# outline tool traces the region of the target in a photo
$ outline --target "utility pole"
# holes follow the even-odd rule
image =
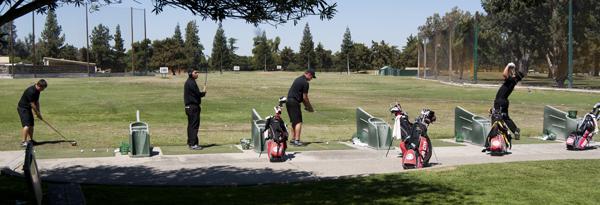
[[[420,68],[421,66],[420,62],[421,50],[420,52],[421,48],[420,48],[421,43],[418,35],[417,37],[417,45],[418,43],[417,50],[418,55],[417,62],[417,78],[420,78]]]
[[[144,43],[145,43],[146,39],[147,41],[146,28],[146,10],[145,8],[143,9],[144,13]],[[144,68],[146,73],[148,71],[147,64],[147,60],[148,56],[147,53],[147,49],[145,49],[144,52]]]
[[[454,30],[453,25],[451,25],[450,28],[449,42],[448,46],[449,52],[449,82],[452,82],[452,75],[453,67],[452,62],[453,64],[452,53],[452,49]],[[450,23],[453,24],[453,22]]]
[[[87,65],[88,77],[90,76],[90,72],[89,54],[90,53],[89,46],[89,34],[88,17],[88,7],[87,3],[85,3],[85,7],[86,21],[86,59]]]
[[[573,45],[572,26],[572,12],[573,8],[572,4],[573,4],[572,0],[569,0],[569,4],[568,27],[568,78],[569,82],[568,84],[568,88],[572,88],[573,84]]]
[[[475,15],[475,20],[474,25],[475,23],[474,35],[474,39],[473,56],[474,54],[473,61],[473,78],[475,83],[477,83],[477,79],[478,63],[478,35],[479,31],[478,20],[479,13],[477,11]]]
[[[32,12],[32,58],[32,64],[35,65],[36,65],[36,49],[35,27],[35,12]]]
[[[427,40],[428,42],[427,36],[424,40],[423,38],[424,50],[424,67],[423,78],[424,78],[428,77],[426,76],[427,72],[427,54],[426,50],[427,46]]]
[[[10,25],[9,32],[9,64],[10,62],[11,66],[14,66],[13,57],[14,59],[13,52],[13,25],[14,27],[13,21],[10,21],[9,24]]]
[[[132,76],[135,69],[135,51],[133,37],[134,36],[133,31],[133,7],[129,7],[131,8],[130,13],[130,17],[131,35],[131,39],[132,59]]]

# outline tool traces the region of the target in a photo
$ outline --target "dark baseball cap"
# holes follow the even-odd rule
[[[313,69],[309,69],[305,72],[308,73],[309,73],[314,77],[312,78],[317,78],[315,74],[315,70]]]

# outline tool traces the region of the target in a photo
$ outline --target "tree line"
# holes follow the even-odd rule
[[[304,27],[303,35],[298,52],[287,46],[280,47],[281,37],[268,38],[266,31],[258,32],[253,39],[252,56],[237,55],[237,38],[228,38],[220,22],[214,36],[212,50],[206,52],[198,35],[198,27],[195,21],[191,21],[186,24],[183,35],[179,25],[176,26],[172,36],[164,39],[151,40],[147,39],[134,42],[131,49],[126,49],[119,24],[115,27],[114,32],[102,23],[93,27],[90,36],[90,50],[85,47],[79,48],[67,43],[61,27],[58,23],[54,12],[50,10],[47,15],[42,34],[36,42],[35,55],[32,55],[33,35],[29,35],[22,40],[16,37],[16,26],[9,23],[0,27],[2,33],[10,33],[10,29],[14,30],[10,40],[8,35],[1,36],[3,42],[13,42],[12,49],[13,62],[33,63],[41,64],[42,57],[51,57],[71,60],[86,61],[89,53],[89,60],[101,69],[109,69],[113,72],[124,72],[148,70],[154,70],[164,65],[175,71],[186,70],[192,68],[215,70],[215,71],[232,70],[234,66],[239,66],[241,70],[277,70],[279,65],[283,70],[301,70],[312,68],[322,71],[342,72],[381,68],[387,66],[402,68],[407,66],[416,67],[417,49],[416,37],[409,36],[407,46],[401,49],[385,41],[372,41],[370,45],[352,42],[350,29],[346,27],[340,49],[337,53],[325,48],[321,42],[314,43],[308,22]],[[10,55],[11,50],[8,45],[1,44],[0,49],[0,55]]]

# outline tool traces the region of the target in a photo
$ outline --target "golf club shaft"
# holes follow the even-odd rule
[[[207,84],[208,74],[208,66],[206,69],[205,78],[204,86],[206,89]]]
[[[55,132],[61,137],[65,140],[69,141],[68,140],[64,135],[63,135],[49,123],[47,121],[43,120],[42,121],[47,125]]]

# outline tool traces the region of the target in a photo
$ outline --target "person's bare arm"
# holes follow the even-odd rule
[[[504,80],[505,78],[506,80],[509,76],[511,72],[510,70],[511,70],[509,66],[507,65],[504,70],[503,73]]]
[[[43,119],[41,114],[40,109],[39,102],[31,102],[30,104],[33,111],[36,116],[41,120]]]
[[[304,93],[303,96],[303,102],[306,110],[310,112],[314,112],[314,110],[310,102],[308,95],[308,93]]]

